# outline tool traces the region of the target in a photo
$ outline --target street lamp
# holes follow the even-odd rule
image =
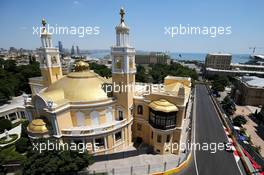
[[[26,105],[28,97],[28,95],[27,94],[23,92],[22,97],[23,95],[24,101],[25,106]]]
[[[47,105],[48,109],[50,109],[51,110],[53,105],[53,101],[47,101]]]

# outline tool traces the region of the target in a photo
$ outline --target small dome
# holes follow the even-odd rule
[[[161,100],[153,101],[149,104],[149,106],[150,108],[156,111],[167,112],[173,112],[178,111],[178,110],[177,106],[171,103],[164,99],[159,99]]]
[[[75,67],[75,72],[78,72],[85,71],[89,70],[89,64],[82,60],[80,60],[76,62]]]
[[[32,121],[28,126],[28,128],[27,128],[29,132],[34,133],[40,133],[38,134],[47,133],[48,131],[48,130],[46,126],[46,123],[41,119],[34,119],[36,120],[32,120]]]

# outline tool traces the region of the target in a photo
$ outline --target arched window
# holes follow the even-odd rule
[[[124,119],[123,112],[124,111],[118,110],[118,120],[120,121]]]
[[[93,127],[94,126],[98,126],[99,124],[99,115],[100,117],[99,112],[95,111],[94,111],[90,113],[90,115]]]
[[[112,121],[112,107],[109,107],[106,111],[106,123],[111,123]]]
[[[77,126],[84,126],[85,124],[85,117],[84,113],[83,113],[79,111],[79,112],[76,113],[77,122]]]
[[[46,104],[42,97],[41,97],[37,95],[34,97],[33,96],[33,101],[35,102],[33,102],[35,106],[36,111],[38,116],[44,115],[47,113],[43,110],[48,107],[46,105]]]
[[[143,106],[142,105],[138,105],[137,108],[137,113],[141,115],[143,114]]]

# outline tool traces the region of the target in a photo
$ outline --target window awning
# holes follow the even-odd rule
[[[167,112],[167,113],[170,112],[175,112],[179,110],[177,106],[171,103],[164,99],[159,99],[161,100],[153,101],[149,104],[149,106],[150,108],[156,111]]]

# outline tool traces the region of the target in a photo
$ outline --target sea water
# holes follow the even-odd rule
[[[205,56],[206,58],[207,53],[171,53],[170,55],[172,59],[181,60],[195,60],[203,62],[205,61]],[[249,55],[250,54],[232,54],[232,63],[244,63],[250,60]]]
[[[188,61],[196,60],[202,62],[204,62],[206,57],[207,53],[178,53],[172,52],[174,53],[170,53],[170,57],[173,59],[180,60],[190,60]],[[247,54],[232,54],[232,63],[245,63],[249,61],[250,60],[249,56],[251,55]],[[88,57],[92,59],[93,58],[101,59],[102,58],[110,54],[110,52],[109,51],[105,51],[103,52],[98,52],[87,54]]]

